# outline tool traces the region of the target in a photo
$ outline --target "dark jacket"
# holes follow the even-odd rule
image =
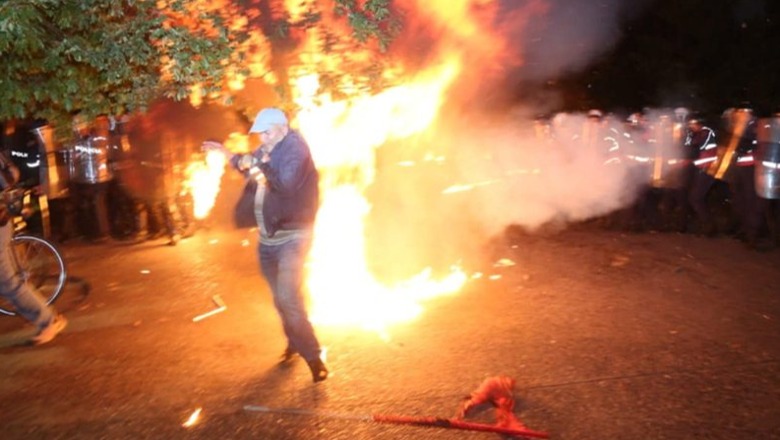
[[[266,177],[266,185],[263,203],[263,217],[267,234],[272,237],[279,229],[289,230],[309,228],[313,226],[319,205],[319,177],[308,146],[302,136],[297,131],[292,130],[277,144],[270,154],[270,160],[266,163],[261,162],[263,151],[262,147],[255,150],[252,154],[260,169]],[[231,164],[237,169],[240,156],[236,155],[231,160]]]

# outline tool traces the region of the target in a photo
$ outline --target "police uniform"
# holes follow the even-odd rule
[[[695,168],[689,194],[689,202],[698,222],[698,231],[710,235],[716,232],[716,227],[708,203],[708,196],[716,181],[714,177],[707,173],[708,168],[717,160],[717,146],[715,130],[703,125],[699,119],[692,119],[689,123],[690,128],[685,143],[686,148],[695,159],[693,163]]]

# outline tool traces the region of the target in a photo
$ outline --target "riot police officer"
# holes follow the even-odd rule
[[[762,222],[762,215],[755,186],[755,165],[754,154],[757,144],[757,119],[750,108],[739,108],[730,120],[730,126],[731,136],[738,137],[734,153],[733,166],[729,168],[727,178],[734,202],[733,208],[738,227],[737,235],[752,247],[756,246]],[[744,124],[743,128],[736,124]]]
[[[685,143],[685,148],[694,159],[693,163],[696,169],[692,181],[689,194],[689,202],[697,220],[697,231],[706,235],[714,235],[717,230],[708,202],[708,196],[715,183],[715,178],[706,171],[717,159],[717,152],[716,133],[712,128],[705,126],[703,120],[695,116],[688,120],[688,132]]]
[[[767,221],[769,240],[764,243],[767,247],[780,245],[780,113],[775,113],[771,117],[759,120],[757,134],[758,143],[755,158],[755,179],[756,191],[759,197],[759,203]]]
[[[626,120],[625,129],[621,143],[621,149],[632,184],[636,185],[635,199],[625,212],[625,227],[634,231],[642,231],[648,228],[655,228],[657,223],[657,200],[652,190],[653,160],[654,152],[652,151],[654,143],[652,129],[644,114],[637,112],[631,114]]]
[[[109,122],[108,117],[104,115],[97,118],[93,127],[88,124],[80,113],[73,116],[73,127],[75,140],[70,147],[71,155],[71,190],[75,204],[78,223],[81,227],[81,234],[89,240],[99,242],[110,240],[110,231],[109,216],[107,204],[107,192],[108,184],[113,178],[113,173],[108,164],[108,148]]]

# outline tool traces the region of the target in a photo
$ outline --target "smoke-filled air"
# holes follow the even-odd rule
[[[555,130],[555,140],[540,136],[533,117],[551,108],[532,108],[518,102],[510,109],[498,103],[500,94],[510,90],[511,82],[524,75],[538,78],[585,66],[590,59],[606,51],[617,38],[618,21],[633,13],[620,2],[536,1],[464,1],[406,2],[406,7],[415,11],[408,16],[407,31],[394,49],[394,56],[407,60],[417,75],[408,75],[410,84],[419,84],[420,76],[431,75],[442,88],[434,115],[424,129],[393,139],[402,129],[392,129],[390,139],[376,150],[376,178],[367,192],[372,211],[367,225],[368,249],[376,271],[393,279],[426,263],[441,266],[473,254],[487,239],[513,223],[532,230],[549,223],[559,224],[593,218],[630,204],[642,176],[631,176],[624,167],[604,166],[608,158],[603,150],[583,143],[589,124],[585,114],[558,115],[545,130]],[[433,100],[419,91],[412,94],[410,108],[398,107],[398,113],[421,110]],[[384,125],[393,122],[394,118],[377,113],[373,123]],[[415,122],[424,120],[415,113],[409,113]],[[442,72],[454,70],[451,80]],[[419,90],[431,90],[426,84]]]
[[[619,20],[632,12],[616,0],[593,2],[550,0],[402,0],[395,3],[403,11],[404,29],[385,55],[370,47],[331,54],[320,51],[324,35],[314,27],[300,36],[296,52],[287,55],[287,78],[265,75],[265,84],[239,81],[237,101],[249,109],[277,104],[294,111],[292,123],[307,139],[320,174],[321,202],[309,264],[307,284],[312,302],[312,319],[319,324],[358,325],[380,331],[388,324],[411,319],[421,312],[420,300],[458,291],[469,278],[478,275],[470,263],[479,260],[483,245],[512,223],[533,230],[545,224],[564,224],[604,214],[631,203],[642,175],[609,165],[604,150],[587,146],[592,120],[581,114],[558,114],[548,125],[535,124],[534,115],[555,108],[555,97],[551,95],[542,109],[521,102],[506,106],[519,79],[541,79],[584,66],[616,41]],[[387,87],[372,93],[360,87],[360,72],[352,69],[363,60],[381,58]],[[277,102],[268,91],[281,80],[289,83],[291,102]],[[321,83],[334,72],[347,92],[337,96],[328,93]],[[298,2],[289,0],[285,7],[294,15]],[[341,29],[335,19],[329,32]],[[267,62],[268,56],[258,56],[259,64]]]
[[[337,98],[321,91],[319,71],[324,64],[331,69],[341,64],[324,62],[324,54],[303,50],[290,79],[298,113],[294,122],[306,136],[321,174],[321,204],[310,261],[307,285],[312,294],[312,317],[318,323],[356,324],[381,330],[385,324],[408,319],[420,312],[419,300],[457,291],[473,272],[469,266],[486,242],[511,223],[533,229],[550,222],[565,223],[605,214],[631,202],[636,184],[623,167],[607,167],[604,152],[583,144],[589,126],[584,115],[559,115],[554,122],[558,141],[542,138],[535,129],[533,115],[550,109],[527,108],[519,102],[510,109],[503,105],[511,83],[525,73],[537,77],[583,67],[590,58],[607,50],[616,36],[617,22],[629,12],[615,1],[593,5],[575,1],[403,0],[405,28],[390,50],[385,76],[392,85],[377,93],[357,93]]]

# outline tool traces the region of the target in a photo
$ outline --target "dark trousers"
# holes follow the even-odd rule
[[[769,238],[775,245],[780,244],[780,200],[776,199],[767,199],[759,198],[760,211],[763,213],[768,229]]]
[[[75,205],[71,196],[48,200],[50,215],[51,233],[53,241],[63,242],[76,237],[80,235],[76,223],[76,218]]]
[[[177,206],[173,197],[162,199],[149,199],[143,202],[138,211],[139,226],[141,231],[145,230],[152,236],[160,236],[165,235],[172,239],[174,235],[180,234],[179,226],[181,222],[181,216]]]
[[[755,188],[755,173],[754,166],[734,166],[730,179],[730,187],[734,203],[733,207],[735,216],[739,226],[739,234],[750,242],[755,241],[758,237],[762,224],[762,220],[763,214]]]
[[[655,229],[658,225],[658,194],[648,183],[637,188],[636,199],[630,206],[623,211],[622,215],[622,223],[624,228],[633,231],[642,231],[648,229]]]
[[[91,184],[75,183],[72,188],[73,199],[75,204],[76,215],[77,221],[81,235],[89,239],[100,239],[109,237],[110,228],[107,204],[107,183],[99,183]]]
[[[713,218],[708,205],[708,195],[715,183],[716,179],[703,171],[699,170],[694,175],[689,194],[689,201],[691,208],[695,214],[698,221],[700,230],[707,229],[714,231],[715,228]]]
[[[676,171],[675,178],[671,180],[672,184],[668,187],[662,189],[661,194],[660,208],[664,229],[682,232],[686,230],[690,218],[693,212],[689,199],[689,195],[694,177],[697,170],[693,165],[691,165]]]
[[[134,236],[139,230],[137,222],[137,202],[132,196],[125,186],[123,186],[119,180],[116,179],[108,184],[108,196],[109,218],[111,226],[111,234],[117,238],[125,238]]]

